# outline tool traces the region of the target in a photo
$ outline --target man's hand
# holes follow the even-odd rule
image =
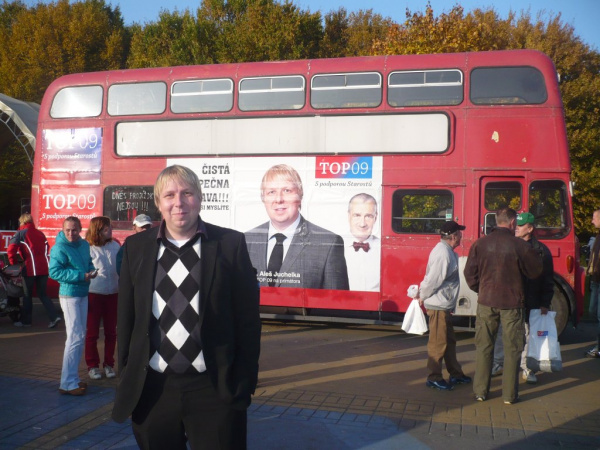
[[[541,315],[546,315],[548,312],[549,311],[548,308],[544,307],[540,307]]]

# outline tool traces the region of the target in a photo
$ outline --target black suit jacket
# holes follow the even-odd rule
[[[201,247],[201,283],[200,306],[201,337],[206,367],[212,382],[222,399],[237,409],[248,408],[257,382],[261,326],[259,312],[259,290],[257,280],[249,258],[244,235],[234,230],[219,227],[206,223],[207,237],[202,236]],[[128,418],[138,403],[149,367],[150,349],[149,328],[152,315],[152,302],[158,251],[160,244],[157,238],[159,227],[129,237],[125,240],[119,287],[118,322],[118,359],[119,379],[112,416],[115,421],[122,422]]]

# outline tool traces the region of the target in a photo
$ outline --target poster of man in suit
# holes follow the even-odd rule
[[[246,157],[209,159],[174,158],[167,163],[186,165],[197,173],[203,185],[202,218],[245,233],[250,257],[262,287],[371,291],[379,291],[379,283],[368,281],[380,275],[380,252],[361,250],[354,257],[369,257],[368,272],[358,270],[350,277],[344,242],[357,241],[349,217],[349,202],[354,197],[373,199],[376,204],[381,203],[382,157],[330,156],[326,157],[304,156],[247,158]],[[379,240],[381,226],[378,214],[369,215],[370,240]]]

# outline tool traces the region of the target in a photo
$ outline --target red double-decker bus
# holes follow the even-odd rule
[[[173,67],[77,74],[61,77],[49,87],[41,104],[33,178],[32,209],[37,225],[52,240],[69,214],[80,217],[85,228],[92,217],[104,214],[112,219],[117,239],[130,235],[132,218],[141,213],[150,215],[157,225],[161,219],[153,200],[153,183],[160,170],[175,163],[191,167],[203,182],[202,218],[206,221],[245,232],[261,287],[262,312],[265,317],[386,323],[399,322],[411,299],[406,296],[408,286],[422,281],[429,252],[438,241],[440,225],[451,219],[467,226],[458,252],[463,265],[472,243],[495,225],[495,210],[504,206],[534,213],[538,237],[550,248],[554,261],[555,293],[551,308],[557,311],[557,325],[562,331],[569,317],[576,319],[582,310],[578,245],[573,226],[569,152],[557,74],[552,61],[541,52],[516,51],[349,58]],[[292,215],[286,225],[292,239],[303,239],[287,246],[277,282],[267,264],[267,231],[283,213]],[[274,206],[286,204],[285,195],[262,185],[263,176],[274,169],[287,171],[302,200],[288,209]],[[477,297],[463,282],[455,315],[474,317]],[[369,250],[353,245],[368,240]]]

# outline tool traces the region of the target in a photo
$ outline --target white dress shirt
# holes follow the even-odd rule
[[[352,235],[344,237],[345,256],[348,273],[350,290],[355,291],[371,291],[378,292],[380,289],[380,270],[381,248],[381,242],[379,238],[372,235],[364,242],[369,244],[369,251],[365,252],[362,248],[355,250],[353,243],[358,241]]]

